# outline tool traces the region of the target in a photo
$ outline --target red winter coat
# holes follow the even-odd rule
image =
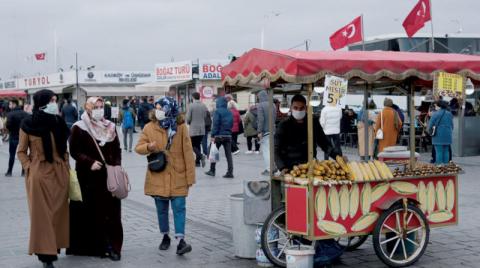
[[[232,112],[233,118],[233,123],[232,130],[231,128],[232,133],[236,133],[239,132],[239,124],[241,123],[241,119],[240,114],[238,110],[234,108],[231,108],[230,111]]]

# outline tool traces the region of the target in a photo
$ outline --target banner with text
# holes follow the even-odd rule
[[[174,81],[191,80],[193,75],[192,68],[192,61],[184,61],[180,62],[161,63],[155,65],[155,73],[156,81],[160,82],[161,81]]]
[[[223,67],[224,66],[228,64],[228,61],[224,60],[200,60],[199,63],[199,79],[202,80],[221,80],[221,71]]]
[[[434,96],[437,97],[441,96],[443,97],[458,98],[462,99],[465,85],[464,82],[464,77],[460,75],[451,73],[443,72],[438,72],[434,77],[433,90]]]
[[[323,102],[325,106],[333,106],[344,107],[346,103],[348,80],[343,78],[330,75],[325,75],[325,89],[323,98]]]

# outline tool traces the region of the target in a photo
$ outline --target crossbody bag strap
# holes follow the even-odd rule
[[[440,118],[435,125],[435,126],[437,129],[440,123],[443,118],[444,114],[445,116],[446,111],[444,111],[444,112]]]
[[[96,140],[91,133],[87,131],[89,135],[92,139],[94,143],[95,144],[98,151],[101,157],[103,162],[106,164],[107,164],[102,152],[101,151],[101,150]]]

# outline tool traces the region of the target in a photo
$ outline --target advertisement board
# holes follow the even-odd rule
[[[325,75],[325,89],[323,99],[325,105],[333,106],[344,107],[346,103],[348,80],[341,77],[334,76],[330,75]]]
[[[199,79],[202,80],[221,80],[221,71],[223,67],[224,66],[228,64],[228,61],[224,60],[200,60],[199,63]]]
[[[182,61],[180,62],[160,63],[155,65],[155,81],[178,81],[191,80],[193,75],[192,66],[192,61]]]

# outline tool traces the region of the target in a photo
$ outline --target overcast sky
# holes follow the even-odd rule
[[[265,49],[288,49],[309,38],[312,50],[330,50],[328,36],[360,14],[364,14],[365,37],[394,33],[404,33],[401,22],[418,0],[243,0],[239,1],[221,0],[36,0],[0,0],[0,35],[0,78],[7,80],[15,72],[26,75],[55,72],[54,59],[54,34],[56,30],[59,57],[58,66],[66,69],[74,63],[74,53],[79,52],[79,66],[95,65],[97,70],[153,70],[155,63],[194,59],[225,58],[231,53],[239,55],[254,47],[260,47],[261,28],[265,25]],[[435,34],[455,33],[461,26],[463,33],[479,34],[480,20],[480,0],[431,0]],[[47,51],[47,62],[41,63],[25,60],[36,53]],[[420,32],[429,33],[429,24]],[[281,14],[275,17],[272,12]]]

